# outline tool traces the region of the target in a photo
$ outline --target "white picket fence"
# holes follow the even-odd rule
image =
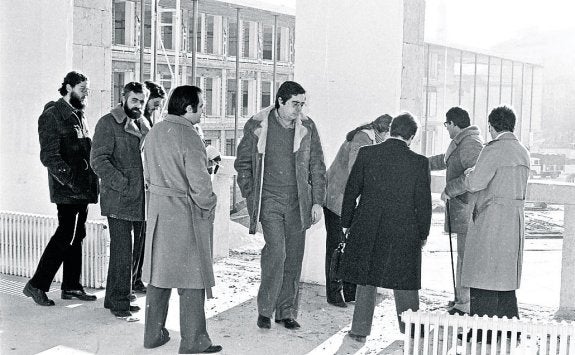
[[[44,249],[57,228],[58,222],[57,217],[4,211],[0,211],[0,273],[28,277],[32,277]],[[108,235],[106,223],[98,221],[87,221],[86,226],[87,235],[83,242],[83,249],[81,282],[83,286],[94,288],[105,288],[108,262]],[[62,282],[62,268],[61,267],[53,281]]]
[[[480,355],[493,354],[537,354],[562,355],[575,354],[575,324],[570,322],[536,322],[528,320],[508,319],[506,318],[450,315],[444,312],[414,312],[410,310],[402,313],[402,319],[406,325],[406,332],[404,340],[404,354],[443,354]],[[470,340],[466,342],[466,336],[470,330],[472,335]],[[482,336],[479,340],[477,330],[482,330]],[[491,339],[490,343],[487,338],[489,329]],[[412,326],[415,331],[413,338],[411,334]],[[458,339],[458,334],[461,334],[462,340]],[[423,334],[419,331],[423,325]]]

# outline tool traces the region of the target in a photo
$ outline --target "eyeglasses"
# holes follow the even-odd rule
[[[301,108],[303,108],[305,104],[305,102],[293,101],[291,103],[293,108],[297,108],[299,106]]]

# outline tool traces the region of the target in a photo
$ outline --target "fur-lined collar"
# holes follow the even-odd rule
[[[270,106],[253,115],[252,119],[260,122],[260,126],[254,130],[254,134],[258,137],[258,141],[257,145],[259,154],[260,153],[265,155],[265,151],[267,142],[267,134],[269,122],[268,122],[270,114],[271,113],[275,114],[274,109],[275,111],[275,106]],[[302,113],[295,119],[294,134],[294,141],[293,152],[297,152],[299,150],[301,142],[303,138],[308,132],[308,128],[304,127],[301,121],[307,121],[308,117]]]

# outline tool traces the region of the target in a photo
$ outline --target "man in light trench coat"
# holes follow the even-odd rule
[[[163,345],[170,339],[165,325],[171,290],[176,287],[180,296],[180,330],[181,338],[179,353],[212,353],[222,351],[222,346],[213,345],[206,328],[204,302],[206,295],[211,298],[211,289],[214,285],[212,250],[212,236],[216,199],[208,170],[205,146],[194,125],[199,123],[203,110],[204,102],[200,88],[186,85],[176,88],[171,94],[168,105],[168,115],[164,120],[154,125],[147,138],[144,150],[144,173],[148,196],[147,203],[147,221],[143,280],[148,283],[146,303],[146,315],[144,341],[144,348],[153,348]]]
[[[469,313],[469,288],[461,286],[461,274],[468,223],[471,213],[469,202],[472,195],[462,187],[458,190],[453,189],[452,185],[456,178],[463,176],[465,170],[474,166],[483,147],[483,143],[478,126],[471,126],[468,112],[459,107],[452,107],[447,112],[444,124],[452,140],[447,148],[446,153],[433,156],[429,158],[431,170],[446,170],[446,190],[450,189],[451,195],[443,191],[441,197],[449,206],[449,212],[446,208],[445,223],[445,232],[457,233],[457,264],[455,300],[450,303],[449,314],[455,314]]]
[[[489,115],[489,131],[493,140],[486,145],[480,154],[475,168],[471,169],[466,177],[459,178],[453,188],[460,188],[462,183],[466,190],[474,193],[472,204],[472,218],[469,223],[462,274],[462,284],[470,288],[470,314],[482,316],[515,317],[519,318],[515,291],[520,285],[524,240],[524,204],[530,167],[529,153],[513,133],[516,120],[513,110],[505,106],[494,108]],[[446,193],[451,193],[447,188]]]

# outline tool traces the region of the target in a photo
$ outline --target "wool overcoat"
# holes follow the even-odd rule
[[[403,290],[416,290],[421,288],[421,243],[428,238],[431,221],[431,202],[429,162],[427,158],[411,151],[404,141],[392,137],[382,143],[361,148],[351,172],[345,190],[342,208],[342,224],[344,228],[350,227],[342,264],[342,279],[351,283]]]
[[[144,151],[144,173],[147,190],[147,223],[145,249],[142,279],[156,287],[171,288],[207,289],[207,295],[214,282],[212,259],[212,243],[213,223],[216,201],[207,167],[207,157],[204,144],[192,123],[180,116],[168,115],[165,120],[155,124],[147,136]]]
[[[129,221],[145,221],[144,207],[145,203],[143,173],[141,149],[146,135],[150,128],[145,118],[139,118],[140,128],[126,114],[122,105],[117,105],[110,113],[103,116],[96,125],[90,159],[90,164],[100,179],[101,185],[101,215]]]
[[[452,186],[456,179],[464,175],[465,170],[474,166],[483,147],[483,143],[478,126],[470,126],[465,128],[455,136],[448,147],[446,153],[430,157],[430,166],[431,170],[442,170],[446,169],[446,190],[451,192],[449,203],[449,211],[451,226],[451,232],[460,234],[467,232],[468,222],[471,216],[471,209],[469,203],[471,194],[462,187],[458,190],[454,189]],[[448,232],[448,228],[447,209],[445,210],[445,231]]]
[[[374,129],[366,129],[356,133],[351,141],[345,141],[341,146],[333,162],[327,172],[326,207],[331,211],[340,216],[344,190],[351,170],[359,151],[362,146],[374,144],[376,140]]]
[[[509,291],[518,289],[520,285],[524,242],[524,204],[530,167],[530,160],[528,151],[511,132],[507,132],[487,144],[482,151],[474,169],[467,177],[458,179],[469,192],[473,192],[472,207],[472,215],[467,234],[462,271],[462,286],[499,291]],[[455,184],[454,189],[461,188]]]

